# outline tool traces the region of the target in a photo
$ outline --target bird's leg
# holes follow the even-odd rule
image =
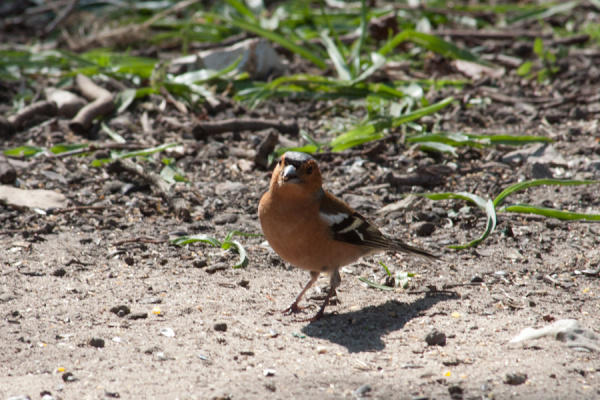
[[[310,271],[310,279],[291,305],[282,312],[287,315],[299,312],[302,308],[298,306],[299,301],[301,300],[303,296],[314,283],[318,278],[320,272]]]
[[[329,301],[330,297],[335,293],[341,282],[341,278],[338,269],[336,269],[331,272],[330,283],[330,288],[326,297],[321,307],[315,316],[307,320],[311,322],[318,320],[322,318],[324,314],[324,310]]]

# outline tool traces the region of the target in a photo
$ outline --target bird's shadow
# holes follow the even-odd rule
[[[322,319],[311,323],[300,330],[308,336],[329,340],[329,341],[346,347],[350,353],[381,350],[385,348],[385,344],[382,339],[384,335],[403,328],[407,322],[416,317],[425,310],[429,309],[439,302],[459,298],[455,293],[439,293],[421,298],[411,303],[405,303],[394,300],[390,300],[383,304],[375,306],[371,306],[355,311],[339,314],[328,314]]]

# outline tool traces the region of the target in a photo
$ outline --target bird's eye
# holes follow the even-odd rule
[[[312,174],[313,170],[313,169],[312,165],[311,167],[308,167],[306,171],[307,175],[308,175]]]

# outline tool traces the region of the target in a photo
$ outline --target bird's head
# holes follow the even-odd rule
[[[314,158],[307,154],[299,152],[293,152],[289,151],[282,155],[274,170],[271,181],[270,190],[282,194],[288,194],[298,196],[303,194],[312,195],[322,192],[322,179],[320,171]]]

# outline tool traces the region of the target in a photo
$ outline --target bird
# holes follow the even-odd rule
[[[322,305],[315,316],[305,321],[316,321],[323,317],[325,308],[329,300],[341,283],[340,268],[368,255],[386,251],[413,254],[428,260],[440,259],[427,251],[407,244],[400,240],[386,236],[374,225],[344,202],[323,189],[322,175],[316,161],[311,155],[300,152],[288,151],[281,156],[273,171],[268,190],[261,198],[258,208],[258,215],[263,233],[271,248],[284,260],[295,266],[310,271],[310,279],[291,305],[282,312],[286,314],[295,314],[303,309],[298,305],[303,296],[316,281],[321,273],[328,273],[330,277],[330,288]]]

